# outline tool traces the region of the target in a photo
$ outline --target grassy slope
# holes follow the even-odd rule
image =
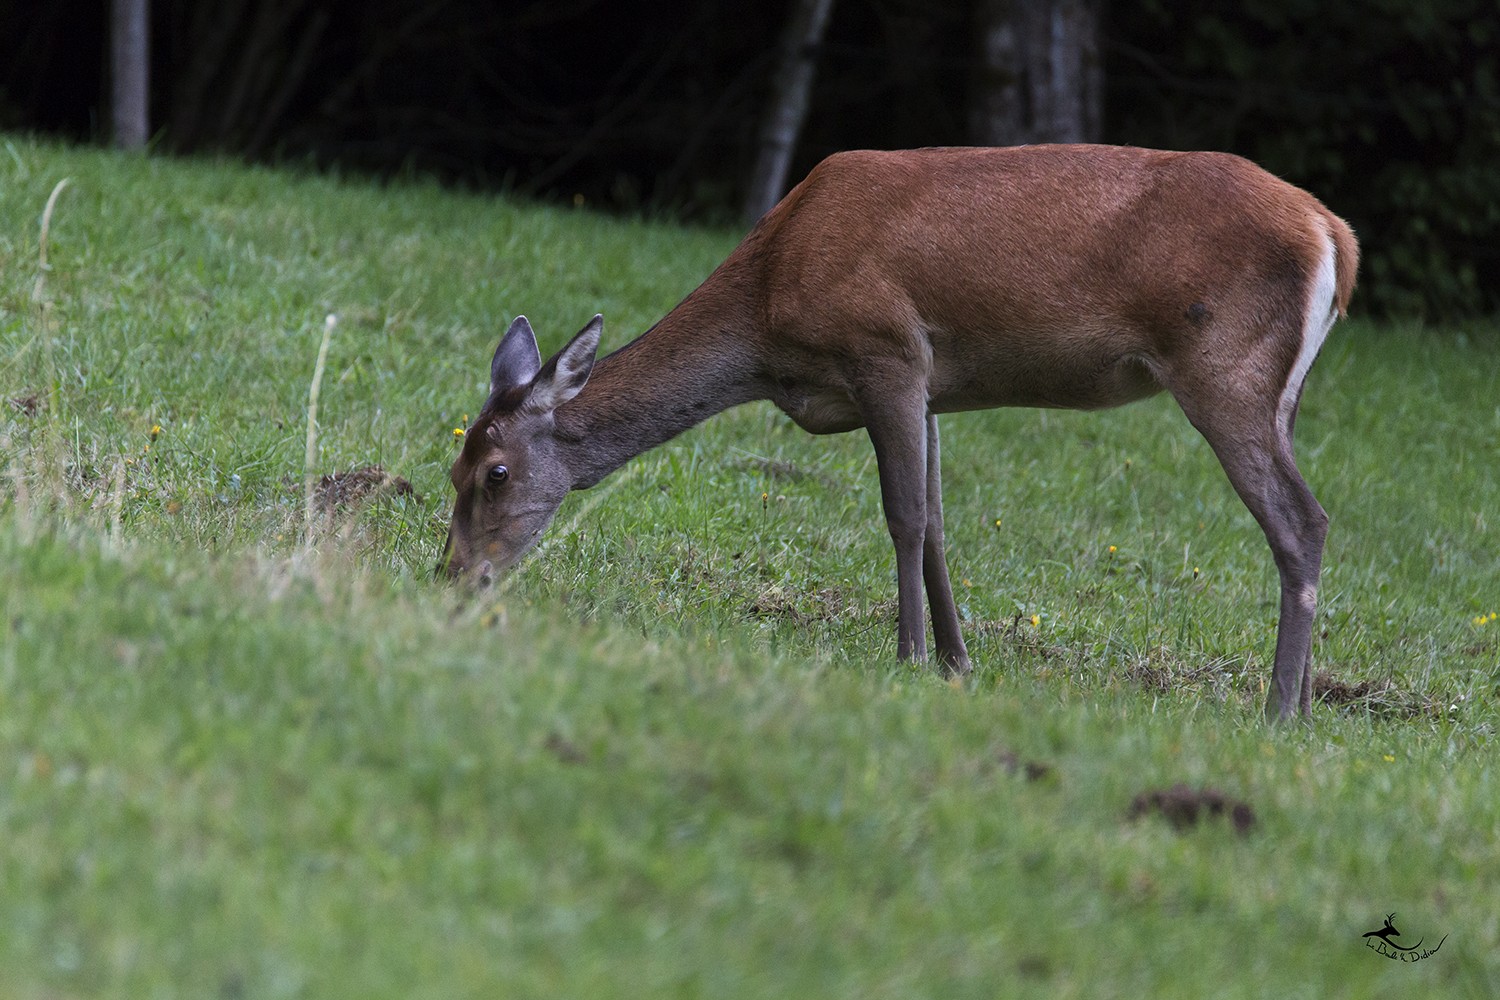
[[[1164,399],[1103,415],[1001,412],[944,418],[950,549],[979,671],[958,689],[892,662],[891,562],[867,444],[857,435],[813,440],[762,406],[727,413],[568,503],[550,540],[503,595],[469,604],[425,581],[444,524],[452,429],[481,399],[488,351],[507,318],[524,310],[553,346],[599,309],[614,346],[661,315],[728,251],[732,237],[405,187],[383,190],[226,166],[132,160],[9,139],[0,154],[0,392],[40,408],[0,410],[6,492],[0,502],[0,885],[0,993],[41,996],[665,996],[1248,996],[1493,995],[1500,990],[1500,796],[1493,757],[1500,661],[1500,582],[1500,396],[1494,333],[1339,327],[1311,381],[1298,432],[1304,464],[1333,521],[1316,658],[1346,681],[1391,687],[1352,712],[1323,708],[1311,729],[1269,733],[1257,721],[1275,614],[1270,554],[1203,444]],[[339,313],[322,390],[319,472],[379,462],[417,487],[323,528],[312,551],[297,544],[307,391],[324,314]],[[1260,823],[1246,838],[1217,823],[1185,833],[1125,816],[1135,793],[1179,781],[1213,785],[1252,804]],[[1359,939],[1393,909],[1405,941],[1451,934],[1441,953],[1415,967],[1379,960]],[[33,304],[40,208],[59,177],[72,177],[53,221],[43,305]],[[1051,768],[1039,781],[1012,772],[1010,754]]]

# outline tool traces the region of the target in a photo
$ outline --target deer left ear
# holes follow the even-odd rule
[[[594,362],[602,331],[603,315],[596,315],[568,344],[545,364],[533,380],[527,395],[526,408],[534,412],[550,412],[572,399],[586,384]]]
[[[539,352],[533,331],[525,315],[516,317],[501,340],[492,359],[490,393],[491,397],[528,383],[535,377],[541,366]]]

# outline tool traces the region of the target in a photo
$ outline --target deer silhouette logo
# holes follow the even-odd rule
[[[1395,913],[1390,913],[1385,917],[1383,926],[1379,929],[1367,932],[1361,936],[1366,939],[1366,946],[1387,958],[1404,962],[1420,961],[1436,953],[1446,940],[1447,934],[1431,949],[1420,952],[1425,936],[1412,946],[1404,946],[1394,943],[1393,939],[1400,936],[1400,932],[1394,923]]]
[[[1396,944],[1390,939],[1400,936],[1400,932],[1393,923],[1394,913],[1387,915],[1384,921],[1384,925],[1381,929],[1363,934],[1365,938],[1375,937],[1380,939],[1389,947],[1402,951],[1414,951],[1421,946],[1423,938],[1414,946],[1404,947]]]

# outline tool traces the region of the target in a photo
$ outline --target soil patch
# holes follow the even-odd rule
[[[27,417],[35,417],[43,405],[40,398],[36,393],[29,393],[22,396],[10,398],[8,403],[20,413]]]
[[[1325,670],[1314,675],[1312,685],[1313,700],[1339,709],[1352,712],[1365,712],[1386,718],[1405,719],[1439,716],[1443,714],[1441,706],[1429,698],[1398,688],[1388,680],[1379,682],[1366,680],[1350,683],[1340,680]]]
[[[1189,829],[1205,819],[1222,816],[1227,818],[1238,834],[1245,835],[1256,823],[1254,812],[1247,803],[1233,799],[1217,789],[1206,787],[1194,790],[1181,782],[1168,789],[1145,791],[1136,796],[1130,808],[1129,817],[1133,820],[1152,813],[1159,813],[1178,831]]]
[[[319,509],[324,515],[330,515],[340,508],[348,508],[377,495],[399,496],[412,496],[419,503],[422,498],[416,494],[410,482],[403,478],[389,474],[378,465],[363,468],[324,475],[315,487],[314,498]]]

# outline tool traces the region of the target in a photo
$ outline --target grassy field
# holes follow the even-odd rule
[[[728,412],[567,502],[548,540],[503,591],[475,599],[430,582],[447,517],[455,431],[483,400],[489,355],[507,320],[524,311],[550,348],[602,310],[608,348],[625,343],[688,292],[733,245],[734,236],[400,184],[386,187],[220,164],[136,159],[0,136],[0,871],[0,997],[1332,997],[1500,995],[1500,378],[1500,330],[1339,325],[1310,381],[1298,427],[1299,457],[1332,522],[1314,655],[1327,697],[1309,726],[1267,730],[1260,715],[1277,610],[1270,552],[1201,440],[1167,399],[1097,415],[998,410],[943,419],[950,559],[977,671],[960,685],[894,661],[894,570],[868,442],[859,434],[815,440],[759,404]],[[1133,801],[1179,783],[1246,805],[1255,822],[1242,833],[1223,815],[1179,827]],[[308,478],[378,465],[400,481],[341,507],[305,503]],[[1402,944],[1443,945],[1420,964],[1382,959],[1361,938],[1394,910]],[[309,465],[308,395],[329,313],[328,345]],[[43,206],[64,177],[44,238]]]

